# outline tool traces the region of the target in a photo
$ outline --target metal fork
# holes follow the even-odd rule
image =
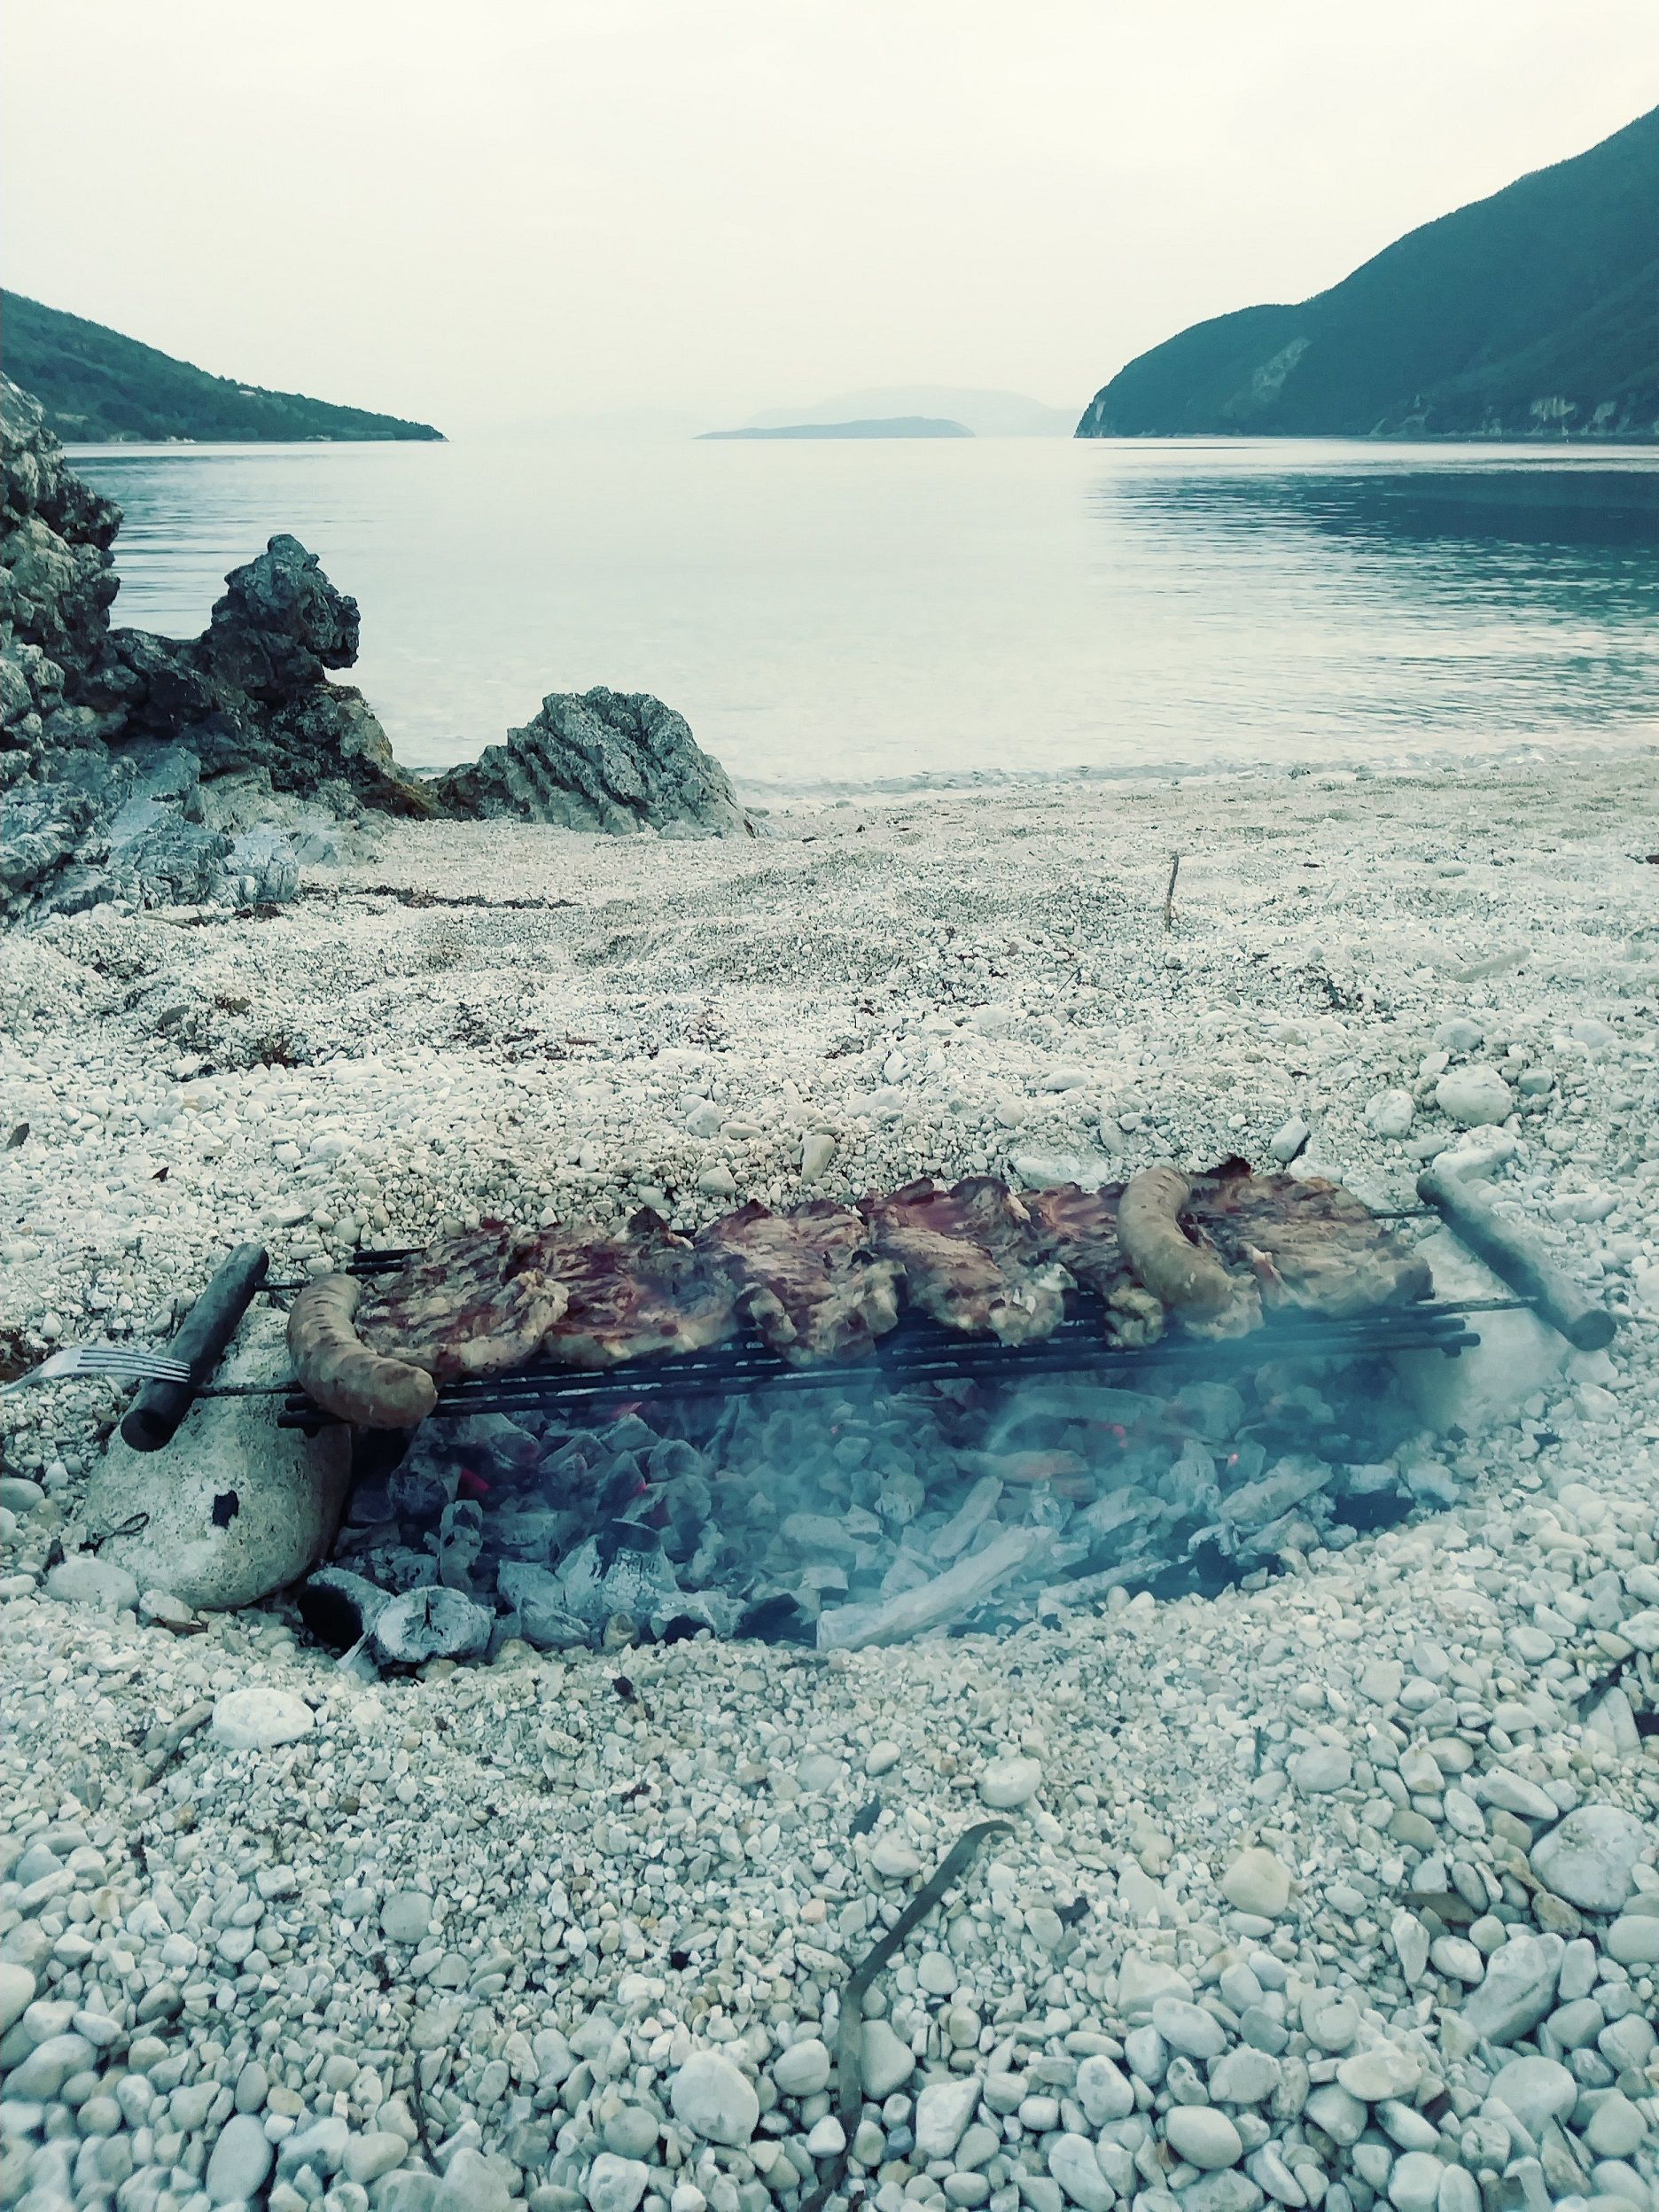
[[[0,1396],[36,1384],[79,1375],[93,1376],[118,1382],[142,1382],[152,1380],[183,1382],[191,1379],[191,1364],[173,1357],[113,1345],[67,1346],[50,1355],[39,1367],[0,1388]]]

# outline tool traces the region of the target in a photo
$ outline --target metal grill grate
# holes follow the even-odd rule
[[[1019,1347],[970,1336],[912,1313],[878,1343],[872,1357],[793,1367],[754,1338],[667,1359],[636,1359],[599,1371],[541,1363],[502,1375],[452,1384],[440,1390],[433,1418],[555,1410],[654,1398],[707,1397],[769,1390],[839,1390],[876,1382],[891,1390],[931,1382],[1013,1382],[1040,1375],[1087,1375],[1125,1387],[1156,1376],[1159,1388],[1178,1388],[1181,1371],[1207,1376],[1249,1368],[1285,1358],[1361,1359],[1411,1350],[1434,1351],[1453,1358],[1481,1341],[1468,1321],[1470,1312],[1519,1302],[1492,1301],[1481,1307],[1429,1303],[1339,1320],[1282,1314],[1247,1337],[1222,1343],[1176,1336],[1135,1351],[1117,1349],[1103,1341],[1100,1300],[1079,1293],[1066,1318],[1049,1336]],[[279,1418],[283,1426],[315,1429],[334,1420],[297,1390],[290,1392]],[[359,1261],[356,1272],[369,1273],[398,1263],[399,1255],[376,1254]]]

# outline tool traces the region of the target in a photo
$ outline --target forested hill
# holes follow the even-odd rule
[[[443,434],[431,425],[300,395],[270,391],[215,376],[98,324],[8,292],[0,308],[0,364],[8,377],[42,401],[50,428],[65,442],[149,440],[213,441],[364,440],[438,440]]]
[[[1254,306],[1192,326],[1128,363],[1097,395],[1079,424],[1079,436],[1242,434],[1655,438],[1659,435],[1659,108],[1582,154],[1523,177],[1497,193],[1408,233],[1332,288],[1297,305]]]

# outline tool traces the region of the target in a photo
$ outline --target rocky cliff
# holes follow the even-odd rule
[[[109,625],[119,510],[74,476],[33,398],[0,378],[0,913],[83,907],[104,900],[241,903],[292,895],[301,861],[327,851],[332,826],[372,814],[424,817],[510,814],[578,828],[730,834],[748,827],[720,767],[697,748],[684,720],[653,698],[593,692],[587,700],[551,697],[535,720],[470,766],[427,782],[400,767],[383,729],[359,690],[332,679],[357,659],[360,611],[293,536],[276,535],[261,555],[232,572],[201,636],[184,642]]]

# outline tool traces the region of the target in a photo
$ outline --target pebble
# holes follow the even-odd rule
[[[1173,1998],[1158,1998],[1152,2007],[1152,2025],[1158,2035],[1174,2050],[1195,2059],[1208,2060],[1219,2057],[1227,2047],[1227,2035],[1217,2017],[1199,2006]]]
[[[773,2060],[770,2069],[775,2086],[785,2096],[804,2097],[818,2093],[828,2086],[832,2068],[828,2047],[821,2038],[810,2036],[790,2045]]]
[[[396,1890],[388,1895],[381,1909],[380,1920],[381,1930],[388,1941],[412,1944],[423,1941],[428,1934],[433,1913],[433,1900],[428,1893],[417,1890]]]
[[[1180,2157],[1206,2171],[1234,2166],[1242,2156],[1244,2145],[1236,2124],[1223,2113],[1203,2106],[1176,2106],[1165,2115],[1164,2129],[1169,2144]]]
[[[11,1960],[0,1959],[0,2036],[4,2036],[23,2014],[35,1998],[36,1982],[35,1974],[22,1965]]]
[[[252,2200],[263,2186],[276,2160],[276,2151],[261,2122],[252,2115],[238,2114],[228,2120],[221,2131],[207,2162],[204,2183],[211,2203],[216,2207]]]
[[[748,2145],[759,2120],[759,2103],[754,2085],[731,2060],[720,2051],[695,2052],[676,2072],[670,2088],[670,2104],[676,2118],[706,2140],[736,2147]]]
[[[1290,1897],[1291,1873],[1273,1852],[1262,1846],[1253,1846],[1240,1853],[1225,1870],[1219,1883],[1223,1896],[1237,1910],[1275,1920],[1284,1912]]]
[[[913,2125],[917,2155],[925,2160],[947,2158],[954,2152],[978,2103],[980,2085],[977,2075],[931,2082],[918,2092]]]
[[[1499,2069],[1492,2082],[1492,2095],[1507,2107],[1536,2136],[1546,2119],[1562,2119],[1572,2111],[1578,2093],[1577,2084],[1565,2066],[1546,2057],[1523,2055],[1510,2060]]]
[[[1424,2151],[1407,2152],[1394,2162],[1387,2182],[1389,2202],[1399,2212],[1437,2212],[1446,2169],[1441,2158]]]
[[[1381,2044],[1341,2060],[1336,2068],[1337,2083],[1355,2098],[1370,2104],[1408,2096],[1422,2076],[1419,2061],[1391,2045]]]
[[[982,1801],[991,1809],[1001,1811],[1016,1809],[1027,1803],[1036,1795],[1042,1784],[1043,1772],[1040,1763],[1033,1757],[1014,1756],[993,1761],[985,1767],[979,1778],[978,1791]]]
[[[1126,2117],[1134,2108],[1135,2100],[1133,2084],[1109,2056],[1098,2052],[1085,2057],[1078,2067],[1074,2091],[1090,2127],[1100,2128]]]
[[[1624,1905],[1633,1886],[1633,1866],[1650,1840],[1650,1828],[1632,1814],[1611,1804],[1593,1803],[1577,1808],[1533,1845],[1530,1857],[1533,1873],[1549,1890],[1583,1910],[1604,1913],[1616,1912]]]
[[[1436,1084],[1435,1102],[1442,1113],[1463,1127],[1476,1127],[1502,1123],[1515,1109],[1514,1094],[1501,1075],[1490,1065],[1476,1063],[1447,1071]]]
[[[907,1879],[920,1872],[923,1863],[920,1856],[913,1848],[893,1834],[887,1834],[878,1837],[870,1852],[870,1863],[875,1871],[885,1879],[893,1880]]]
[[[1047,2161],[1049,2174],[1071,2203],[1079,2208],[1081,2212],[1110,2212],[1118,2194],[1102,2170],[1094,2144],[1086,2137],[1071,2131],[1055,2134],[1047,2146]],[[1033,2212],[1041,2212],[1032,2198]]]
[[[315,1721],[310,1707],[297,1694],[258,1684],[225,1694],[214,1705],[211,1724],[212,1734],[221,1742],[234,1749],[264,1749],[293,1741],[311,1732]]]
[[[1460,2017],[1467,2031],[1499,2045],[1511,2044],[1537,2026],[1553,2006],[1565,1946],[1559,1936],[1548,1933],[1538,1936],[1522,1935],[1512,1937],[1490,1959],[1484,1979],[1463,2003]]]
[[[650,2177],[650,2169],[643,2161],[621,2157],[604,2151],[594,2158],[585,2177],[584,2193],[591,2212],[635,2212],[643,2198]]]
[[[901,2088],[914,2075],[916,2061],[908,2045],[901,2042],[885,2019],[876,2019],[864,2021],[861,2039],[861,2068],[866,2094],[879,2101]]]
[[[1627,1967],[1659,1966],[1659,1914],[1624,1915],[1615,1920],[1605,1934],[1604,1947],[1608,1957]]]
[[[139,1588],[133,1576],[114,1563],[94,1556],[79,1556],[65,1560],[49,1571],[45,1578],[46,1593],[60,1601],[108,1612],[136,1608]]]

